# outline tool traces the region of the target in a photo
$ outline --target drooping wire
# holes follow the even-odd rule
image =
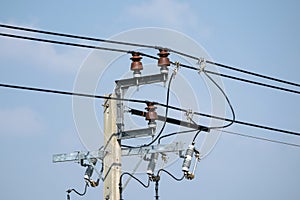
[[[195,143],[196,139],[200,133],[201,131],[202,130],[198,130],[194,137],[192,141],[193,145]]]
[[[168,171],[164,169],[159,169],[157,175],[157,176],[161,176],[160,175],[161,172],[165,172],[167,174],[175,180],[178,181],[178,182],[183,180],[184,178],[184,173],[182,177],[178,178],[176,177]]]
[[[24,90],[40,92],[47,93],[51,93],[63,95],[78,96],[90,98],[106,99],[115,100],[126,101],[138,103],[146,103],[151,102],[149,101],[142,100],[136,99],[122,99],[114,97],[110,97],[97,95],[78,93],[63,91],[57,90],[53,90],[38,88],[22,86],[17,85],[7,84],[0,83],[0,87],[4,87],[6,88]],[[247,126],[263,129],[271,131],[279,132],[292,135],[299,136],[300,136],[299,132],[290,131],[282,129],[266,126],[238,120],[232,121],[232,119],[216,116],[199,112],[192,112],[192,114],[209,118],[212,118],[229,122],[231,122],[242,125]],[[153,102],[151,101],[155,105],[175,110],[186,113],[190,111],[189,110],[157,102]]]
[[[67,192],[67,200],[70,200],[70,194],[72,191],[76,193],[76,194],[80,196],[84,196],[86,193],[88,185],[88,183],[86,183],[84,189],[83,193],[78,192],[76,189],[69,189],[65,192]]]
[[[158,140],[158,144],[160,144],[162,139],[167,138],[165,137],[169,137],[175,135],[183,134],[193,132],[198,130],[191,129],[193,130],[188,130],[176,132],[174,132],[161,136]]]
[[[150,185],[150,181],[149,177],[148,180],[147,184],[145,184],[139,179],[133,175],[127,172],[123,172],[120,177],[119,182],[119,186],[120,200],[123,200],[122,196],[123,190],[122,183],[122,179],[124,175],[128,175],[129,176],[135,180],[139,183],[145,188],[148,188]]]
[[[165,110],[165,122],[164,120],[163,125],[158,134],[151,142],[145,145],[142,146],[148,146],[152,145],[155,141],[159,139],[159,138],[163,132],[167,122],[168,111],[169,109],[168,104],[169,106],[170,90],[172,80],[174,77],[174,73],[172,73],[172,74],[169,81],[167,90],[166,103],[167,106]]]
[[[122,144],[121,146],[129,148],[133,148],[146,147],[151,145],[157,141],[163,132],[167,122],[167,118],[168,114],[169,106],[168,107],[169,103],[170,91],[171,83],[175,73],[173,72],[169,80],[167,91],[166,100],[165,115],[165,119],[163,123],[162,127],[157,135],[152,141],[147,144],[146,144],[139,146],[134,146],[124,145]]]
[[[155,199],[158,200],[159,198],[158,190],[159,188],[160,174],[161,172],[165,172],[167,174],[175,180],[178,181],[178,182],[183,180],[185,176],[184,177],[184,173],[182,177],[178,178],[176,177],[168,171],[164,169],[160,169],[159,171],[158,169],[157,175],[152,177],[152,180],[155,181]]]
[[[236,116],[235,118],[235,113],[232,105],[228,97],[223,89],[216,83],[214,79],[212,79],[205,71],[204,73],[215,86],[217,87],[224,97],[230,108],[232,114],[232,118],[231,122],[226,125],[223,126],[211,127],[208,129],[218,129],[225,128],[230,126],[234,123]]]

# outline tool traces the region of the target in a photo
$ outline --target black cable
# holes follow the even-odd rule
[[[13,38],[29,40],[34,41],[48,43],[63,45],[71,46],[75,47],[86,48],[100,50],[111,51],[125,53],[132,53],[132,51],[125,50],[123,49],[109,48],[97,46],[89,45],[80,44],[76,43],[64,42],[55,40],[51,40],[38,38],[25,36],[10,34],[4,33],[0,33],[0,36],[3,36]]]
[[[74,35],[70,34],[61,33],[48,31],[35,29],[17,26],[15,26],[4,24],[0,24],[0,27],[5,28],[11,29],[24,31],[38,33],[56,36],[66,37],[69,38],[79,39],[91,41],[102,42],[115,44],[132,46],[148,48],[161,49],[162,47],[155,46],[142,44],[125,42],[118,41],[112,40],[103,39],[90,37]]]
[[[249,71],[248,71],[241,69],[236,68],[231,66],[218,63],[210,61],[206,61],[207,63],[218,66],[224,68],[236,71],[247,74],[255,76],[266,79],[282,83],[294,86],[300,87],[300,84],[284,80],[268,76],[256,73]]]
[[[269,88],[283,91],[298,94],[300,94],[300,91],[290,89],[282,87],[276,86],[269,84],[264,83],[256,81],[254,81],[246,79],[233,76],[218,72],[214,72],[209,70],[204,69],[203,72],[219,76],[226,78],[235,80],[248,83],[265,87]],[[199,68],[198,68],[184,64],[180,64],[180,66],[189,69],[199,71]],[[298,84],[290,82],[288,83],[290,83],[297,86]],[[281,80],[280,82],[289,82],[287,81]],[[175,62],[171,62],[172,65],[175,65]],[[206,62],[208,62],[207,60]],[[280,80],[279,78],[278,80]]]
[[[167,121],[168,112],[169,106],[168,107],[169,103],[170,89],[170,88],[172,80],[174,76],[174,74],[173,72],[169,80],[167,91],[165,113],[165,119],[163,123],[163,125],[156,137],[150,142],[147,144],[146,144],[139,146],[135,146],[121,145],[121,146],[129,148],[133,148],[146,147],[151,145],[158,140],[162,133],[166,125]]]
[[[226,125],[217,127],[211,127],[208,129],[214,129],[225,128],[230,126],[234,123],[235,119],[235,113],[232,105],[228,97],[224,91],[210,76],[205,72],[204,73],[210,80],[219,90],[225,98],[229,106],[232,113],[232,121]]]
[[[64,42],[54,40],[50,40],[37,38],[30,37],[17,35],[2,33],[0,33],[0,36],[22,39],[41,42],[50,43],[69,46],[85,48],[100,50],[112,51],[116,52],[127,53],[131,53],[131,54],[135,51],[130,51],[122,49],[110,48],[103,47],[97,46],[80,44],[76,43]],[[300,92],[295,90],[285,88],[259,82],[253,81],[224,74],[225,73],[218,73],[206,70],[204,70],[205,72],[224,77],[253,84],[262,86],[270,88],[293,93],[300,94]],[[156,57],[151,55],[140,52],[136,52],[143,56],[158,60],[159,58]],[[299,84],[294,83],[287,81],[282,80],[273,78],[269,78],[267,79],[276,80],[281,80],[278,82],[294,84],[294,86],[298,86]],[[182,67],[198,71],[199,69],[195,67],[183,64],[180,64]],[[175,62],[169,62],[174,65],[175,65]],[[212,63],[214,62],[206,61],[208,63]],[[268,77],[264,75],[260,76],[266,77]],[[130,44],[132,43],[128,43],[128,45]],[[183,53],[183,55],[187,55],[185,54]],[[82,36],[77,36],[80,37]]]
[[[164,169],[159,169],[161,170],[158,170],[157,176],[161,176],[160,175],[161,172],[165,172],[167,174],[175,180],[178,181],[178,182],[183,180],[184,178],[184,173],[182,177],[178,178],[176,177],[168,171]]]
[[[287,130],[277,128],[261,125],[248,122],[236,120],[232,123],[234,123],[239,124],[252,127],[263,129],[271,131],[279,132],[293,135],[300,136],[300,132],[289,131]],[[205,117],[210,118],[232,122],[232,121],[232,119],[217,116],[204,113],[198,112],[192,112],[192,114],[201,116]],[[175,110],[183,112],[189,112],[189,110],[173,106],[169,105],[168,106],[169,108]],[[154,103],[159,106],[165,107],[167,105],[158,102]]]
[[[30,32],[39,33],[50,35],[66,37],[70,38],[86,40],[93,41],[109,43],[123,45],[133,46],[146,48],[159,49],[165,49],[170,52],[176,53],[176,54],[191,58],[195,60],[199,60],[199,57],[197,57],[178,51],[168,48],[150,45],[141,44],[128,42],[124,42],[104,39],[81,36],[69,34],[60,33],[34,29],[30,28],[16,26],[4,24],[0,24],[0,27],[5,28],[18,30]],[[300,87],[300,84],[272,77],[241,69],[215,62],[207,60],[206,61],[207,63],[231,70],[236,71],[247,74],[270,80],[295,86]],[[192,69],[194,67],[187,66],[187,67]]]
[[[88,185],[88,183],[86,183],[85,186],[83,193],[78,192],[76,189],[69,189],[65,192],[67,192],[67,199],[70,200],[70,194],[73,190],[77,195],[82,196],[84,196],[86,193]]]
[[[133,175],[127,172],[123,172],[120,177],[119,182],[119,188],[120,196],[120,200],[124,200],[122,198],[123,187],[122,189],[122,179],[124,175],[127,175],[134,179],[139,183],[145,188],[148,188],[150,185],[150,180],[148,177],[148,182],[149,183],[145,184],[143,182]]]
[[[115,100],[126,101],[138,103],[149,103],[149,101],[134,99],[123,99],[112,97],[103,96],[79,93],[70,92],[55,90],[50,90],[46,89],[29,87],[15,85],[5,84],[1,84],[0,82],[0,87],[4,87],[9,88],[24,90],[35,91],[41,92],[58,94],[65,95],[70,95],[86,97],[91,98],[108,99]],[[285,130],[257,124],[241,121],[235,120],[234,123],[244,125],[267,130],[272,131],[284,133],[293,135],[300,136],[300,133],[292,131]],[[222,117],[212,115],[198,112],[194,112],[191,114],[207,117],[207,118],[211,118],[232,122],[232,119],[230,119]],[[157,102],[152,102],[153,104],[167,108],[183,112],[189,112],[189,110],[169,105],[168,106],[164,104]]]
[[[192,141],[192,144],[194,144],[196,140],[196,139],[201,131],[200,129],[199,132],[198,130],[194,137]]]
[[[166,103],[165,118],[165,122],[164,120],[163,125],[160,131],[156,137],[149,143],[145,145],[143,145],[143,147],[152,145],[156,140],[158,140],[162,133],[166,125],[167,121],[168,112],[169,108],[168,105],[169,105],[170,89],[172,80],[174,76],[174,73],[172,73],[172,74],[169,81],[167,90]]]
[[[207,60],[205,61],[209,64],[215,65],[226,69],[227,69],[240,72],[246,74],[250,75],[255,76],[266,79],[278,82],[290,85],[300,87],[300,84],[289,81],[284,80],[268,76],[264,75],[249,71],[237,68],[227,65],[226,65],[219,63]],[[180,55],[199,61],[199,57],[197,57],[184,53],[171,49],[166,49],[169,51],[177,54]]]
[[[290,89],[276,86],[264,83],[259,82],[237,77],[228,75],[223,73],[219,73],[207,70],[204,70],[205,73],[207,73],[215,75],[220,76],[231,79],[248,83],[265,87],[279,90],[292,93],[299,94],[300,94],[300,91]]]
[[[134,99],[119,98],[115,97],[107,96],[96,95],[81,93],[71,92],[55,90],[38,88],[32,87],[21,86],[8,84],[4,84],[0,83],[0,87],[3,87],[16,89],[34,91],[38,92],[51,93],[63,95],[77,96],[91,98],[101,99],[112,100],[116,100],[132,102],[137,103],[148,103],[149,101]]]
[[[198,130],[186,130],[184,131],[174,132],[161,136],[158,140],[158,144],[160,144],[161,140],[167,137],[168,137],[179,134],[183,134],[193,132]]]
[[[221,132],[234,135],[238,135],[238,136],[250,138],[264,141],[275,143],[291,146],[296,147],[300,147],[300,145],[286,142],[279,141],[277,140],[273,140],[265,138],[254,136],[249,135],[241,133],[233,132],[232,131],[220,130]]]

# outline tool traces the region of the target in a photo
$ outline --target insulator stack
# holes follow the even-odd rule
[[[143,66],[141,60],[142,58],[138,52],[134,52],[133,54],[132,52],[132,57],[130,58],[132,61],[131,65],[131,69],[133,72],[133,76],[136,77],[140,77],[141,75],[141,70],[143,70]]]
[[[165,49],[160,49],[158,55],[159,56],[158,65],[159,66],[161,67],[160,71],[162,72],[160,73],[167,74],[168,74],[168,66],[170,66],[170,61],[168,57],[169,56],[169,52]]]
[[[154,121],[158,119],[157,113],[156,110],[155,112],[156,108],[152,102],[148,102],[147,105],[147,107],[145,108],[148,112],[146,114],[146,120],[147,120],[150,122],[148,123],[149,127],[156,127],[156,122]]]

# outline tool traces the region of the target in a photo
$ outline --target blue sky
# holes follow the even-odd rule
[[[167,28],[184,33],[202,46],[213,60],[251,71],[300,83],[298,61],[300,54],[300,40],[299,11],[300,5],[298,1],[170,1],[95,1],[82,2],[66,1],[13,1],[1,1],[0,16],[1,23],[101,38],[108,38],[130,29],[149,27]],[[0,125],[0,143],[2,162],[0,169],[1,199],[65,199],[65,192],[70,186],[82,190],[84,169],[75,163],[52,164],[52,154],[86,149],[78,135],[74,120],[71,97],[43,94],[0,88]],[[204,199],[208,200],[223,199],[300,199],[300,194],[297,185],[300,174],[300,148],[232,135],[223,133],[213,151],[199,163],[195,180],[176,183],[164,174],[160,183],[160,199]],[[37,43],[0,37],[0,74],[1,82],[29,86],[73,91],[77,74],[87,57],[91,54],[91,50]],[[223,78],[223,84],[236,112],[237,119],[279,128],[300,132],[300,111],[298,95],[255,86]],[[236,125],[226,130],[292,143],[300,144],[300,137]],[[154,186],[146,190],[132,180],[124,192],[124,199],[154,199]],[[86,196],[79,197],[72,195],[72,199],[93,199],[102,198],[101,186],[96,189],[90,188]],[[168,168],[176,175],[180,175],[181,161]],[[97,92],[104,95],[107,89],[99,87]],[[218,69],[232,75],[246,76],[229,71]],[[201,94],[200,86],[193,85],[193,89]],[[1,29],[0,32],[20,33]],[[120,78],[112,75],[112,81]],[[145,181],[145,175],[138,176]],[[207,107],[200,107],[207,111]],[[271,84],[275,83],[261,80]]]

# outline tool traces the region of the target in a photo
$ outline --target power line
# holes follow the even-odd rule
[[[265,87],[266,87],[279,90],[292,93],[299,94],[300,94],[300,91],[298,91],[290,89],[285,88],[272,85],[268,84],[255,81],[245,79],[232,76],[222,73],[213,72],[213,71],[204,70],[205,73],[207,73],[220,76],[231,79],[244,82]]]
[[[100,50],[117,52],[124,53],[133,53],[136,51],[131,51],[123,49],[111,48],[97,46],[91,45],[81,44],[77,43],[65,42],[54,40],[43,39],[34,37],[30,37],[18,35],[4,33],[0,33],[0,36],[27,40],[39,42],[49,43],[63,45],[76,47]],[[287,92],[295,93],[296,94],[300,94],[300,91],[298,91],[286,88],[276,86],[268,84],[255,81],[249,80],[228,75],[223,73],[219,73],[207,70],[202,71],[211,74],[220,76],[231,79],[244,82],[261,86],[279,90]],[[135,52],[140,54],[141,56],[145,56],[152,59],[158,60],[159,58],[156,57],[142,52]],[[183,64],[178,64],[182,67],[193,70],[199,71],[199,69],[195,67]],[[175,62],[171,62],[172,66],[177,64]]]
[[[62,91],[58,90],[54,90],[38,88],[22,86],[15,85],[3,84],[0,83],[0,87],[1,87],[24,90],[33,91],[46,93],[50,93],[64,95],[77,96],[91,98],[102,99],[106,99],[126,101],[130,102],[139,103],[148,103],[148,101],[135,99],[118,98],[109,96],[94,95],[90,94],[81,93]]]
[[[253,127],[267,130],[272,131],[284,133],[293,135],[300,136],[300,133],[292,131],[285,130],[283,129],[275,128],[267,126],[252,123],[236,120],[235,119],[234,123]],[[209,118],[210,118],[227,121],[230,122],[232,121],[232,119],[216,116],[208,114],[197,112],[192,112],[192,114],[202,116]],[[169,105],[169,108],[175,110],[177,110],[183,112],[189,112],[188,110],[184,109]],[[157,102],[156,106],[157,105],[164,107],[167,105],[162,104]]]
[[[275,143],[291,146],[296,147],[300,147],[300,145],[286,142],[279,141],[277,140],[273,140],[265,138],[255,136],[251,136],[246,134],[240,133],[229,131],[224,130],[220,130],[221,132],[234,135],[238,135],[238,136],[250,138],[264,141]]]
[[[207,62],[209,64],[215,65],[223,68],[239,72],[250,75],[255,76],[266,79],[282,83],[294,86],[300,87],[300,84],[289,81],[284,80],[277,78],[272,77],[249,71],[237,68],[227,65],[211,61],[207,60],[204,61]],[[180,55],[191,58],[195,60],[199,61],[199,59],[201,58],[197,57],[171,49],[168,49],[169,51],[177,54]]]
[[[42,38],[30,37],[24,36],[12,34],[2,33],[0,33],[0,36],[3,36],[13,38],[29,40],[34,41],[48,43],[50,43],[64,45],[76,47],[86,48],[93,49],[102,50],[118,52],[125,53],[132,53],[132,51],[125,50],[123,49],[109,48],[97,46],[89,45],[78,44],[78,43],[63,42],[55,40],[41,39]]]
[[[126,42],[111,40],[104,39],[91,37],[81,36],[70,34],[69,34],[47,31],[35,29],[23,27],[4,24],[0,24],[0,27],[10,29],[25,31],[50,35],[64,37],[78,39],[93,41],[102,42],[121,45],[125,45],[139,47],[157,49],[165,49],[176,54],[191,58],[198,61],[200,57],[198,57],[188,54],[172,49],[164,47],[142,44],[138,43]],[[215,65],[226,69],[227,69],[235,71],[254,76],[278,82],[290,85],[300,87],[300,84],[289,81],[284,80],[277,78],[272,77],[249,71],[241,69],[227,65],[207,60],[205,61],[209,64]]]
[[[175,110],[187,113],[190,112],[189,110],[169,105],[162,104],[162,103],[143,100],[135,99],[130,99],[122,98],[124,99],[113,97],[109,97],[105,96],[88,94],[71,92],[55,90],[46,89],[30,87],[21,86],[8,84],[4,84],[0,83],[0,87],[1,87],[24,90],[40,92],[58,94],[63,95],[78,96],[90,98],[103,99],[107,99],[125,101],[137,103],[146,103],[146,104],[150,102],[156,105],[169,108]],[[192,112],[192,115],[193,114],[210,118],[232,122],[238,124],[244,125],[267,130],[272,131],[279,132],[292,135],[300,136],[300,133],[286,130],[267,126],[252,123],[236,120],[234,120],[217,116],[207,114],[198,112]]]
[[[135,43],[118,41],[105,39],[90,37],[85,36],[81,36],[70,34],[61,33],[49,31],[41,30],[30,28],[22,27],[18,26],[14,26],[5,24],[0,24],[0,27],[5,28],[17,30],[25,31],[29,32],[38,33],[49,35],[65,37],[70,38],[86,40],[91,41],[101,42],[114,44],[123,45],[140,47],[149,48],[160,49],[161,47],[150,45],[141,44]]]

